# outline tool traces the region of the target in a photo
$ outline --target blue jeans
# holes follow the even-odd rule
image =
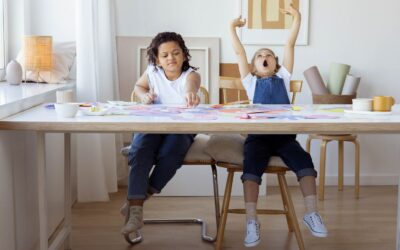
[[[299,181],[303,176],[317,176],[310,154],[306,152],[296,140],[296,135],[249,135],[245,141],[244,150],[244,156],[242,181],[251,180],[261,184],[261,177],[266,168],[271,156],[279,156],[283,161],[296,175]]]
[[[132,140],[131,147],[128,158],[128,163],[130,167],[130,170],[128,178],[128,200],[135,199],[145,199],[149,189],[152,193],[159,193],[172,178],[181,166],[186,154],[192,143],[195,135],[177,134],[139,134],[141,133],[133,135]],[[150,172],[154,164],[155,166],[151,174]]]

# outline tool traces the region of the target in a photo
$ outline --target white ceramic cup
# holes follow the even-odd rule
[[[61,91],[57,91],[56,94],[56,102],[59,103],[69,103],[74,102],[74,94],[73,90],[63,90]]]
[[[372,111],[372,106],[373,100],[370,98],[355,98],[357,99],[352,99],[352,107],[353,111]]]
[[[79,108],[79,104],[77,103],[56,103],[57,104],[54,104],[56,112],[59,117],[70,118],[75,117],[75,116],[77,113]]]

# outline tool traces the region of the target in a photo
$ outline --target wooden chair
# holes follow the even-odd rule
[[[215,214],[216,225],[217,231],[219,226],[220,216],[219,193],[218,188],[218,181],[216,168],[215,161],[207,154],[203,151],[209,139],[209,135],[197,134],[186,156],[182,165],[197,165],[199,166],[210,165],[212,173],[213,187]],[[179,223],[186,224],[193,223],[201,225],[201,236],[203,240],[210,242],[216,242],[216,236],[209,236],[207,233],[206,222],[201,219],[197,218],[189,218],[187,219],[145,219],[143,223],[147,224],[170,223]],[[139,231],[138,233],[125,236],[126,241],[133,245],[142,241],[142,236]],[[200,94],[201,103],[209,104],[209,96],[208,92],[204,87],[200,87]],[[131,97],[131,101],[140,103],[139,99],[132,90]],[[124,156],[128,156],[130,145],[124,148],[120,151]]]
[[[282,198],[283,206],[282,210],[261,209],[257,209],[257,214],[284,214],[287,220],[288,228],[290,232],[294,231],[299,248],[300,249],[305,249],[304,243],[292,201],[289,189],[288,188],[285,176],[286,172],[290,170],[279,157],[272,157],[264,173],[269,174],[274,174],[277,176]],[[245,214],[245,209],[232,209],[229,207],[234,176],[235,173],[239,172],[243,172],[243,168],[242,164],[243,160],[239,160],[235,163],[230,163],[229,159],[223,160],[216,159],[218,167],[225,168],[228,173],[225,190],[221,214],[221,219],[217,235],[216,249],[221,249],[223,240],[228,213]],[[292,104],[296,97],[296,93],[301,91],[302,85],[302,80],[296,80],[290,82],[290,91],[292,91]],[[226,147],[228,147],[231,143],[226,143]],[[242,152],[236,152],[236,154],[242,154]],[[244,87],[241,87],[240,90]]]
[[[232,102],[232,99],[233,100],[237,102],[245,101],[243,102],[248,101],[247,95],[240,78],[230,77],[220,77],[219,85],[220,93],[220,103],[226,104]]]
[[[224,77],[220,76],[219,88],[220,90],[220,100],[222,104],[245,103],[249,103],[245,88],[243,86],[240,78],[234,77]],[[291,103],[295,103],[296,98],[296,94],[302,90],[302,86],[303,80],[290,80],[290,91],[292,94]]]
[[[318,192],[318,196],[319,200],[324,200],[325,173],[326,163],[326,152],[327,144],[332,141],[338,141],[338,190],[341,191],[343,190],[343,184],[344,168],[343,164],[344,158],[344,142],[350,142],[354,144],[355,148],[355,196],[358,200],[359,196],[360,187],[360,145],[357,139],[357,135],[348,134],[336,135],[329,135],[317,134],[315,135],[309,135],[307,141],[306,151],[310,153],[311,147],[311,142],[313,139],[317,139],[321,140],[320,151],[319,188]],[[313,104],[352,104],[352,99],[356,97],[356,95],[313,95]]]

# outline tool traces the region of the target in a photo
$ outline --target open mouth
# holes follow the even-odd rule
[[[263,65],[264,67],[268,67],[268,64],[266,60],[264,60]]]

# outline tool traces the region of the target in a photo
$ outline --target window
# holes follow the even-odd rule
[[[7,18],[6,13],[6,0],[0,0],[0,80],[4,79],[5,77],[5,70],[7,58],[7,42],[6,44],[7,38],[6,29],[7,21],[6,23]]]

